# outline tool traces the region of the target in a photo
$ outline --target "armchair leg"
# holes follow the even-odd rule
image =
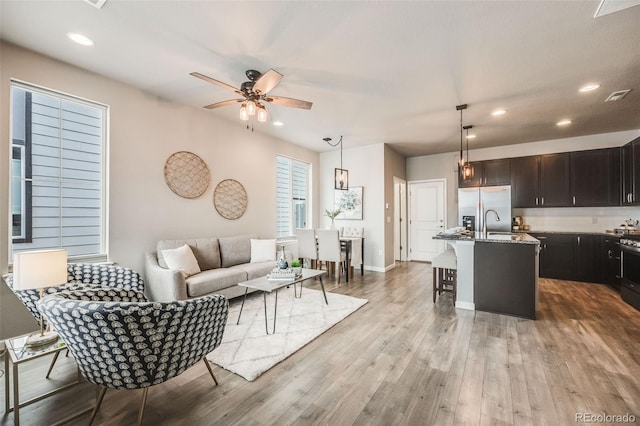
[[[216,386],[218,385],[218,383],[210,365],[210,364],[206,357],[203,360],[208,370],[214,381]],[[295,288],[294,289],[295,291]]]
[[[146,387],[143,391],[143,395],[141,405],[139,410],[137,426],[141,426],[143,418],[146,401],[149,388],[150,387]]]
[[[89,422],[89,426],[91,426],[96,416],[100,406],[102,402],[107,389],[106,387],[101,387],[99,393],[97,397],[96,404],[92,412],[91,418],[90,418]]]

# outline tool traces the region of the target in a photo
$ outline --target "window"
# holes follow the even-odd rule
[[[15,252],[42,249],[67,248],[69,258],[93,258],[106,261],[106,238],[105,165],[107,106],[98,104],[12,80],[11,91],[11,128],[12,142],[10,199],[11,229],[11,239],[10,264]]]
[[[295,228],[306,228],[309,221],[308,215],[309,209],[309,199],[310,165],[306,163],[278,155],[277,160],[277,237],[288,236],[295,235]]]

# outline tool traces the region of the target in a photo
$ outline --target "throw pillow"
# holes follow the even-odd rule
[[[276,261],[276,248],[275,239],[251,239],[251,258],[250,262],[252,263],[268,261]]]
[[[162,250],[162,254],[170,270],[180,270],[185,277],[201,272],[201,270],[195,257],[190,247],[186,244],[175,249]]]

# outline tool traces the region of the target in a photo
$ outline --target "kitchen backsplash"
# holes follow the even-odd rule
[[[579,232],[602,232],[620,227],[627,219],[640,220],[640,207],[580,207],[573,207],[571,208],[516,208],[512,209],[512,216],[523,216],[526,224],[530,226],[530,231]]]

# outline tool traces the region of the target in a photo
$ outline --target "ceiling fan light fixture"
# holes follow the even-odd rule
[[[257,112],[257,121],[263,123],[267,121],[268,116],[266,108],[262,105],[258,105]]]
[[[249,117],[249,115],[247,109],[247,105],[244,103],[243,103],[240,109],[239,115],[241,120],[244,121],[248,121]]]
[[[247,103],[247,111],[249,116],[254,116],[256,113],[256,104],[254,101],[250,100]]]

